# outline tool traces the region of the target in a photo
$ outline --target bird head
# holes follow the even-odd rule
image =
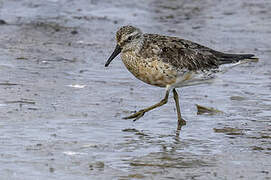
[[[141,30],[133,26],[123,26],[117,31],[116,36],[117,45],[116,45],[115,49],[107,61],[105,65],[106,68],[110,63],[119,53],[127,51],[139,50],[142,44],[142,40],[143,34]]]

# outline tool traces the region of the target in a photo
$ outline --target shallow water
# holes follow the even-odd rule
[[[20,1],[4,0],[0,2],[0,18],[8,23],[0,25],[0,110],[0,173],[1,179],[169,179],[271,179],[271,115],[270,111],[271,103],[271,60],[271,30],[271,3],[266,0],[219,1],[209,0],[204,3],[198,0],[194,1],[128,1],[120,0],[116,1],[56,0],[36,1],[24,0]],[[103,66],[115,45],[114,34],[118,27],[127,24],[132,24],[140,27],[143,31],[183,37],[222,51],[238,53],[254,53],[260,58],[260,62],[240,65],[219,76],[213,84],[209,84],[179,89],[182,113],[188,124],[182,127],[180,134],[176,135],[177,119],[172,95],[167,105],[148,113],[136,122],[121,119],[132,112],[157,102],[165,95],[163,89],[147,85],[137,80],[127,71],[119,58],[115,59],[107,69]],[[213,115],[197,115],[196,104],[215,108],[225,113]]]

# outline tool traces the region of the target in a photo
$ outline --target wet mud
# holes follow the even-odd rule
[[[208,0],[204,2],[197,0],[170,1],[154,0],[149,1],[73,0],[1,0],[0,5],[0,159],[0,179],[42,179],[143,179],[271,179],[271,60],[271,3],[267,0],[238,0],[222,1]],[[235,67],[222,74],[212,83],[178,89],[182,114],[188,125],[182,127],[181,132],[176,132],[177,119],[174,101],[171,95],[168,104],[156,110],[146,113],[144,117],[135,122],[121,119],[134,111],[156,103],[164,96],[164,89],[150,86],[137,80],[126,70],[119,57],[114,60],[107,69],[103,66],[115,45],[115,33],[118,27],[129,24],[138,26],[145,32],[163,34],[182,37],[224,52],[237,53],[254,53],[261,59],[256,63],[246,63]],[[218,110],[224,113],[209,113],[197,114],[196,104]]]

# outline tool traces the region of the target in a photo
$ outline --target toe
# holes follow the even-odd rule
[[[136,121],[143,116],[145,112],[140,112],[138,115],[133,121]]]
[[[181,119],[178,120],[178,124],[182,126],[182,125],[186,125],[186,121],[185,120],[181,118]]]
[[[125,119],[131,119],[135,118],[134,121],[138,120],[140,118],[144,115],[145,112],[142,110],[139,111],[129,116],[122,118]]]

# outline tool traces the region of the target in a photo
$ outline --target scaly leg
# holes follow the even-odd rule
[[[178,129],[182,128],[180,127],[187,124],[186,123],[186,122],[183,118],[182,120],[181,114],[179,102],[179,99],[178,94],[175,88],[174,87],[173,92],[174,98],[176,106],[178,119]]]
[[[134,121],[138,120],[140,118],[147,112],[163,105],[167,103],[170,90],[171,89],[167,87],[166,91],[166,95],[165,96],[160,102],[153,105],[147,108],[141,110],[127,117],[122,118],[124,119],[131,119],[135,118]]]

